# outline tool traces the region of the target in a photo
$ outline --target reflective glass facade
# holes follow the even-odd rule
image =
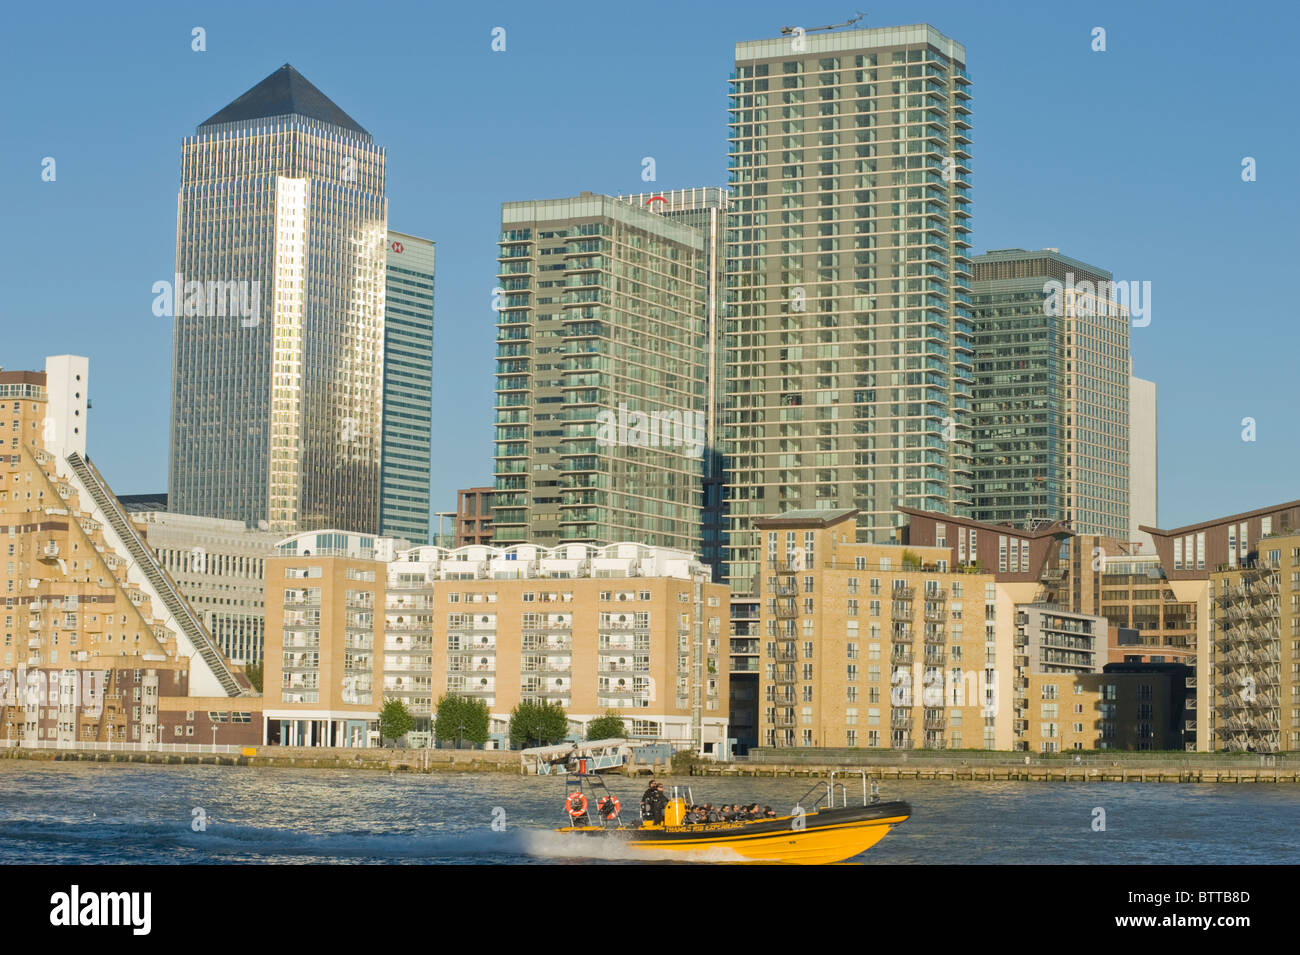
[[[737,44],[731,87],[730,152],[731,190],[727,287],[727,412],[724,439],[728,460],[729,579],[734,593],[750,593],[762,559],[753,519],[793,509],[858,508],[857,535],[863,541],[898,540],[899,505],[960,514],[970,505],[970,400],[973,381],[969,241],[971,106],[964,47],[925,25],[842,31]]]
[[[692,226],[704,233],[707,245],[706,283],[707,351],[705,366],[706,384],[706,433],[705,452],[701,459],[703,487],[701,561],[711,569],[714,581],[721,582],[726,578],[725,565],[726,529],[724,511],[725,456],[721,441],[721,424],[725,398],[725,377],[723,359],[725,352],[724,295],[728,193],[718,187],[696,187],[662,192],[637,194],[621,197],[630,204]]]
[[[585,193],[577,198],[509,203],[503,205],[499,260],[495,494],[492,525],[495,543],[637,542],[700,553],[702,492],[701,465],[706,437],[706,244],[703,232],[611,197]]]
[[[390,230],[387,237],[387,256],[384,333],[385,337],[382,448],[382,508],[380,533],[419,543],[428,542],[430,527],[430,475],[435,249],[432,241]]]
[[[1076,533],[1130,539],[1130,389],[1129,314],[1108,289],[1112,273],[1048,249],[1038,251],[997,250],[975,257],[974,299],[976,338],[974,519],[1021,526],[1070,519]]]
[[[365,132],[287,65],[203,124],[183,142],[177,240],[169,507],[177,512],[266,523],[278,530],[340,526],[375,533],[379,522],[386,205],[384,150]],[[190,290],[224,286],[244,295],[243,308],[215,307],[211,295],[192,297]]]

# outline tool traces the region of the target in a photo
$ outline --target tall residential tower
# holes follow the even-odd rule
[[[706,439],[706,238],[702,231],[612,197],[587,193],[572,198],[504,203],[499,258],[495,489],[492,530],[496,545],[527,542],[549,547],[570,541],[603,544],[628,541],[701,553],[702,465]]]
[[[178,198],[169,508],[180,513],[268,523],[272,529],[293,530],[340,526],[371,534],[379,529],[386,232],[385,153],[365,130],[287,63],[203,123],[183,142],[181,184]]]
[[[725,405],[725,310],[727,190],[715,187],[694,187],[653,193],[635,194],[621,197],[629,203],[694,227],[704,233],[706,244],[706,358],[704,367],[706,388],[705,449],[701,459],[703,492],[701,561],[710,567],[715,581],[725,580],[726,536],[724,514],[725,460],[721,437],[722,416]]]
[[[729,578],[734,592],[748,591],[761,567],[756,519],[794,509],[856,509],[859,541],[898,540],[899,505],[961,513],[968,505],[970,486],[969,405],[973,380],[969,242],[971,107],[964,47],[926,25],[790,36],[737,44],[731,87],[727,342]]]

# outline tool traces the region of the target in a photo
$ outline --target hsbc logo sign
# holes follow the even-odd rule
[[[398,241],[394,241],[389,244],[392,252],[399,254],[404,251],[404,247],[402,243]]]

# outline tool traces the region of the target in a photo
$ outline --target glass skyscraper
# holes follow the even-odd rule
[[[701,231],[706,241],[706,315],[707,337],[705,368],[706,387],[705,450],[701,460],[701,470],[703,499],[700,560],[712,571],[714,582],[725,580],[725,556],[726,534],[724,511],[725,460],[721,443],[721,427],[725,398],[725,379],[723,359],[725,352],[724,325],[725,303],[727,190],[716,187],[695,187],[660,192],[636,194],[620,197],[632,205],[689,225]]]
[[[1129,312],[1115,297],[1111,273],[1051,249],[1036,251],[1007,248],[974,257],[976,369],[974,423],[975,461],[972,517],[982,521],[1026,526],[1058,520],[1070,520],[1076,533],[1128,540],[1135,536],[1130,519],[1130,388]],[[1154,461],[1148,468],[1145,487],[1154,485]],[[1147,429],[1154,454],[1154,410]]]
[[[389,230],[387,240],[382,448],[382,490],[381,535],[403,538],[417,545],[430,541],[430,484],[435,248],[433,241]]]
[[[169,509],[183,513],[267,523],[277,531],[339,527],[370,534],[379,531],[386,233],[385,154],[366,130],[287,64],[201,124],[184,142],[178,204]]]
[[[811,33],[737,44],[731,86],[727,344],[728,410],[723,442],[728,459],[729,581],[735,593],[749,593],[761,566],[755,519],[795,509],[857,508],[860,540],[898,540],[899,505],[962,514],[968,508],[971,482],[970,403],[973,380],[969,240],[971,105],[964,47],[926,25]]]
[[[495,476],[492,534],[496,543],[633,542],[701,552],[702,461],[706,440],[706,239],[703,231],[613,197],[585,193],[575,198],[504,203],[499,256]]]

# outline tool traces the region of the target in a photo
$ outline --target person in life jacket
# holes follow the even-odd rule
[[[669,800],[666,794],[662,783],[655,783],[655,794],[653,804],[653,821],[658,824],[662,825],[665,820],[665,815]]]
[[[657,783],[653,778],[641,798],[640,805],[640,814],[642,820],[650,821],[654,819],[657,794]]]

